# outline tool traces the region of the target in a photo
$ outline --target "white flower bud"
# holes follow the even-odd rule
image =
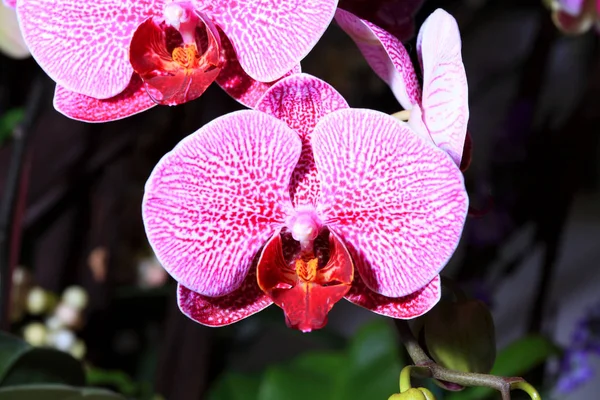
[[[36,322],[27,325],[24,329],[23,334],[24,340],[33,346],[41,346],[45,345],[47,336],[47,329],[43,324]]]
[[[48,344],[54,347],[59,350],[67,352],[71,349],[75,342],[76,338],[73,332],[67,329],[61,329],[50,333],[48,339]]]
[[[27,299],[27,310],[30,314],[35,315],[39,315],[45,312],[49,308],[50,304],[50,299],[48,294],[45,290],[40,287],[33,287],[29,292]]]
[[[88,302],[88,295],[86,291],[82,287],[78,286],[70,286],[63,291],[62,297],[62,301],[66,304],[72,307],[77,310],[83,310],[87,306]]]

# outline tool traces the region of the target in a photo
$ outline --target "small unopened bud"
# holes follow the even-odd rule
[[[401,393],[394,394],[387,399],[389,400],[435,400],[435,397],[431,391],[425,388],[420,387],[418,388],[412,388],[405,391]]]
[[[79,310],[70,305],[63,302],[58,305],[55,310],[55,316],[61,321],[62,325],[72,328],[78,328],[81,322],[81,314]]]
[[[74,343],[69,350],[69,353],[75,358],[79,360],[82,360],[85,356],[87,349],[85,343],[81,339],[77,339]]]
[[[51,302],[49,294],[45,290],[40,287],[33,287],[29,292],[27,299],[27,310],[30,314],[35,315],[39,315],[43,313],[49,309],[51,304],[49,303]]]
[[[77,310],[83,310],[87,306],[88,302],[88,295],[86,291],[82,287],[78,286],[70,286],[63,291],[62,298],[63,302],[68,305]]]
[[[423,317],[424,322],[423,327],[424,337],[426,346],[433,359],[439,364],[447,368],[463,372],[478,373],[489,373],[494,363],[496,354],[495,331],[493,320],[489,310],[481,301],[472,299],[454,302],[442,301]]]
[[[24,340],[33,346],[41,346],[45,345],[47,336],[47,329],[43,324],[35,322],[37,323],[31,323],[26,326],[23,331],[23,336]]]
[[[60,329],[57,331],[51,332],[48,338],[48,343],[52,346],[59,350],[67,352],[71,349],[75,342],[76,338],[73,332],[69,330],[65,329]]]

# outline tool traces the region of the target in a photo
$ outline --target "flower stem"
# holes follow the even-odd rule
[[[8,330],[10,307],[10,298],[13,264],[17,262],[18,254],[18,238],[20,234],[18,223],[20,219],[18,214],[23,211],[23,204],[18,204],[25,201],[23,196],[27,177],[26,164],[29,157],[28,144],[33,126],[37,120],[40,112],[46,84],[39,75],[32,85],[26,107],[25,117],[13,131],[12,155],[7,175],[7,179],[0,204],[0,329]]]
[[[423,374],[427,377],[464,386],[478,386],[487,387],[498,390],[502,396],[502,400],[510,400],[510,393],[511,389],[520,389],[525,391],[531,396],[532,400],[541,400],[541,398],[532,386],[519,377],[503,377],[486,374],[472,373],[456,371],[448,369],[437,364],[429,357],[420,345],[410,329],[406,320],[396,320],[396,325],[402,341],[411,358],[418,368],[418,372]],[[409,369],[407,374],[410,374],[414,369]],[[404,377],[404,381],[411,378]],[[401,375],[401,384],[402,386],[403,380]]]

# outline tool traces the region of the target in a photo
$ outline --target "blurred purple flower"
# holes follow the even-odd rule
[[[593,378],[595,372],[588,361],[592,355],[600,356],[600,303],[598,303],[590,307],[582,319],[578,321],[571,336],[571,342],[564,354],[560,366],[560,376],[556,388],[557,391],[562,394],[570,393],[589,381]]]

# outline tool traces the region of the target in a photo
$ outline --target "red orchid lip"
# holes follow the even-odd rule
[[[222,65],[220,58],[221,54],[221,46],[217,30],[206,18],[192,10],[193,15],[197,16],[196,23],[189,26],[179,26],[180,31],[169,25],[163,20],[153,17],[147,19],[138,27],[133,36],[130,47],[130,61],[133,68],[143,81],[149,95],[157,104],[168,105],[177,105],[199,98],[220,73]]]
[[[306,332],[322,328],[327,322],[327,315],[334,305],[344,297],[350,289],[354,275],[354,267],[351,257],[341,239],[325,227],[316,238],[311,249],[301,249],[284,255],[283,248],[295,247],[288,242],[292,239],[290,234],[277,232],[265,245],[257,266],[257,284],[284,312],[287,326]]]

